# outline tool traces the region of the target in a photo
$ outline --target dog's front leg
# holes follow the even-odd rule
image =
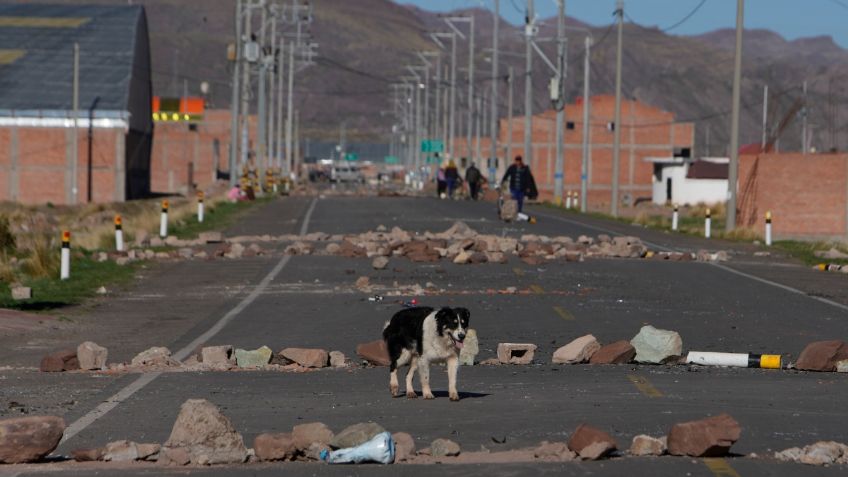
[[[415,373],[418,363],[418,359],[417,355],[413,355],[410,362],[409,369],[406,376],[406,397],[412,399],[418,397],[413,387],[413,377]]]
[[[418,362],[418,369],[421,383],[422,387],[422,391],[424,399],[434,399],[434,395],[432,393],[429,382],[429,368],[430,362],[422,357],[419,357]]]
[[[449,382],[449,397],[451,401],[459,401],[459,396],[456,387],[456,383],[458,371],[459,361],[456,356],[452,356],[448,358],[446,363],[447,367]]]
[[[396,367],[390,371],[390,392],[393,397],[398,396],[399,387],[397,373],[398,371]]]

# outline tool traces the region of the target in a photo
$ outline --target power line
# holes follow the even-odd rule
[[[668,27],[661,29],[662,32],[667,32],[681,25],[690,19],[694,15],[698,12],[698,11],[706,2],[706,0],[701,0],[699,4],[691,11],[685,16],[682,19]],[[835,0],[833,1],[839,1]]]

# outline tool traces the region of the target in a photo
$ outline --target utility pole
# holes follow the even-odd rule
[[[78,43],[74,43],[73,52],[72,106],[73,110],[72,162],[71,195],[72,193],[71,204],[78,204],[78,168],[79,152],[78,148],[79,114],[79,62],[80,52]]]
[[[264,2],[259,4],[261,9],[260,20],[259,49],[258,90],[257,99],[257,128],[256,147],[257,151],[256,160],[254,165],[257,169],[260,180],[264,175],[266,152],[267,106],[267,90],[266,83],[268,66],[265,43],[266,36],[267,7]]]
[[[803,83],[803,105],[801,113],[802,115],[802,152],[805,156],[809,150],[808,135],[808,129],[807,118],[808,114],[807,105],[807,83],[806,79]]]
[[[590,120],[590,58],[592,42],[591,36],[586,36],[585,41],[584,70],[583,112],[583,150],[581,170],[581,212],[587,212],[588,175],[590,150],[590,135],[591,131]]]
[[[614,139],[612,173],[611,215],[618,218],[619,184],[620,150],[621,132],[621,91],[622,47],[623,21],[624,5],[623,0],[617,0],[616,13],[618,20],[617,54],[616,59],[615,102],[614,119],[613,125],[614,129]]]
[[[768,85],[765,85],[764,88],[763,111],[762,120],[762,139],[761,148],[764,153],[767,141],[767,125],[768,103]]]
[[[244,40],[241,34],[242,0],[237,0],[235,19],[235,60],[233,69],[231,107],[231,122],[229,160],[229,183],[231,187],[237,185],[237,174],[238,140],[239,118],[239,92],[240,68],[242,68],[243,56]]]
[[[481,138],[481,117],[479,113],[476,115],[475,128],[475,155],[470,156],[470,163],[473,163],[480,157],[481,153],[480,136]],[[482,103],[482,98],[478,96],[476,99],[476,107],[477,111],[481,111]]]
[[[276,166],[282,170],[283,154],[283,125],[284,121],[283,116],[283,92],[285,63],[285,38],[280,38],[279,47],[277,58],[277,62],[279,70],[277,76],[277,93],[278,99],[277,103],[276,139]]]
[[[294,131],[294,156],[295,170],[300,170],[301,153],[300,152],[300,141],[299,118],[299,110],[295,110]]]
[[[470,24],[469,57],[468,95],[468,101],[469,109],[468,113],[469,123],[469,127],[467,133],[467,141],[469,156],[470,161],[474,160],[471,149],[471,122],[475,114],[473,97],[474,99],[474,73],[475,51],[475,25],[473,13],[468,16]]]
[[[241,96],[241,105],[240,109],[241,117],[241,154],[240,163],[242,166],[247,164],[249,144],[249,118],[250,70],[251,68],[250,59],[246,57],[246,52],[247,45],[253,43],[252,35],[251,31],[252,27],[252,16],[253,0],[247,0],[244,13],[244,41],[243,41],[245,60],[242,65]],[[231,171],[231,174],[235,173],[238,177],[238,171]]]
[[[726,231],[732,231],[735,227],[736,221],[738,163],[739,135],[740,95],[741,83],[742,39],[744,21],[744,0],[737,0],[736,37],[733,88],[730,148],[730,160],[728,174],[728,199],[726,215]]]
[[[508,73],[507,81],[508,91],[508,102],[507,111],[508,115],[507,132],[507,147],[505,165],[509,163],[512,159],[513,131],[513,115],[514,105],[513,101],[514,95],[514,70],[512,66],[508,66]]]
[[[527,6],[525,30],[525,45],[526,49],[525,54],[525,104],[524,143],[524,158],[527,165],[532,165],[532,88],[532,48],[533,38],[535,34],[535,19],[534,4],[533,0],[527,0]]]
[[[288,81],[287,106],[286,135],[286,148],[285,152],[286,158],[284,168],[284,173],[289,176],[292,171],[293,152],[292,147],[293,121],[293,91],[295,60],[295,49],[299,42],[299,36],[296,42],[289,42],[289,58]]]
[[[268,120],[266,148],[267,168],[272,170],[276,157],[274,147],[276,133],[275,124],[276,112],[275,105],[279,100],[276,94],[275,75],[276,77],[277,54],[276,50],[277,42],[277,29],[278,13],[276,5],[271,5],[272,11],[271,38],[269,52],[269,66],[268,70],[269,80],[269,106],[267,112]]]
[[[557,28],[557,70],[552,87],[551,96],[556,113],[556,147],[554,197],[555,204],[559,205],[563,203],[562,199],[564,180],[564,119],[565,114],[564,83],[566,73],[565,54],[564,20],[565,16],[565,0],[557,0],[558,7]]]
[[[499,25],[500,21],[499,6],[499,0],[493,0],[494,5],[493,18],[494,16],[493,35],[492,78],[492,87],[490,99],[491,103],[490,118],[490,161],[495,161],[497,157],[498,119],[498,108],[497,104],[498,92],[499,56]]]

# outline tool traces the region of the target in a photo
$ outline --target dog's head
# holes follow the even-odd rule
[[[456,348],[462,348],[468,327],[470,318],[470,312],[465,308],[453,308],[445,307],[436,312],[437,333],[441,336],[448,336]]]

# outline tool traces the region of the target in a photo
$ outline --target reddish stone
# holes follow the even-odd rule
[[[390,359],[385,341],[381,340],[360,344],[356,348],[356,352],[358,356],[374,365],[381,366],[390,366]]]
[[[40,365],[40,371],[45,372],[60,372],[75,369],[79,369],[79,363],[76,356],[76,350],[64,350],[53,353],[42,358]]]
[[[294,460],[298,450],[295,444],[294,439],[291,433],[279,433],[273,434],[269,433],[265,433],[257,436],[254,441],[254,448],[255,454],[261,461],[290,460]]]
[[[673,455],[683,455],[695,457],[718,457],[727,455],[731,447],[740,437],[741,429],[737,421],[727,414],[720,415],[700,420],[674,424],[668,436],[668,452]]]
[[[305,367],[318,368],[322,368],[328,366],[329,354],[326,350],[320,349],[287,348],[280,351],[280,355]]]
[[[583,458],[588,459],[595,460],[604,456],[617,449],[617,443],[608,433],[584,424],[580,424],[572,434],[568,442],[568,447]]]
[[[295,425],[292,432],[293,443],[299,451],[306,451],[314,442],[327,447],[335,434],[324,424],[319,422]]]
[[[842,341],[835,340],[829,341],[821,341],[810,343],[802,352],[795,365],[796,369],[812,371],[825,371],[829,372],[836,371],[836,362],[843,360],[848,359],[848,344]]]
[[[356,246],[351,242],[345,239],[340,245],[340,249],[338,254],[344,257],[354,258],[359,257],[364,257],[368,254],[364,248]]]
[[[589,361],[592,364],[623,364],[631,362],[635,356],[636,352],[635,348],[626,340],[620,341],[603,346],[595,353],[591,357]]]
[[[66,425],[62,418],[51,416],[34,416],[29,417],[0,420],[0,463],[15,464],[38,461],[54,450],[62,437]]]
[[[80,462],[97,461],[102,460],[104,453],[104,448],[95,448],[93,449],[76,449],[71,452],[71,456],[75,461]]]

